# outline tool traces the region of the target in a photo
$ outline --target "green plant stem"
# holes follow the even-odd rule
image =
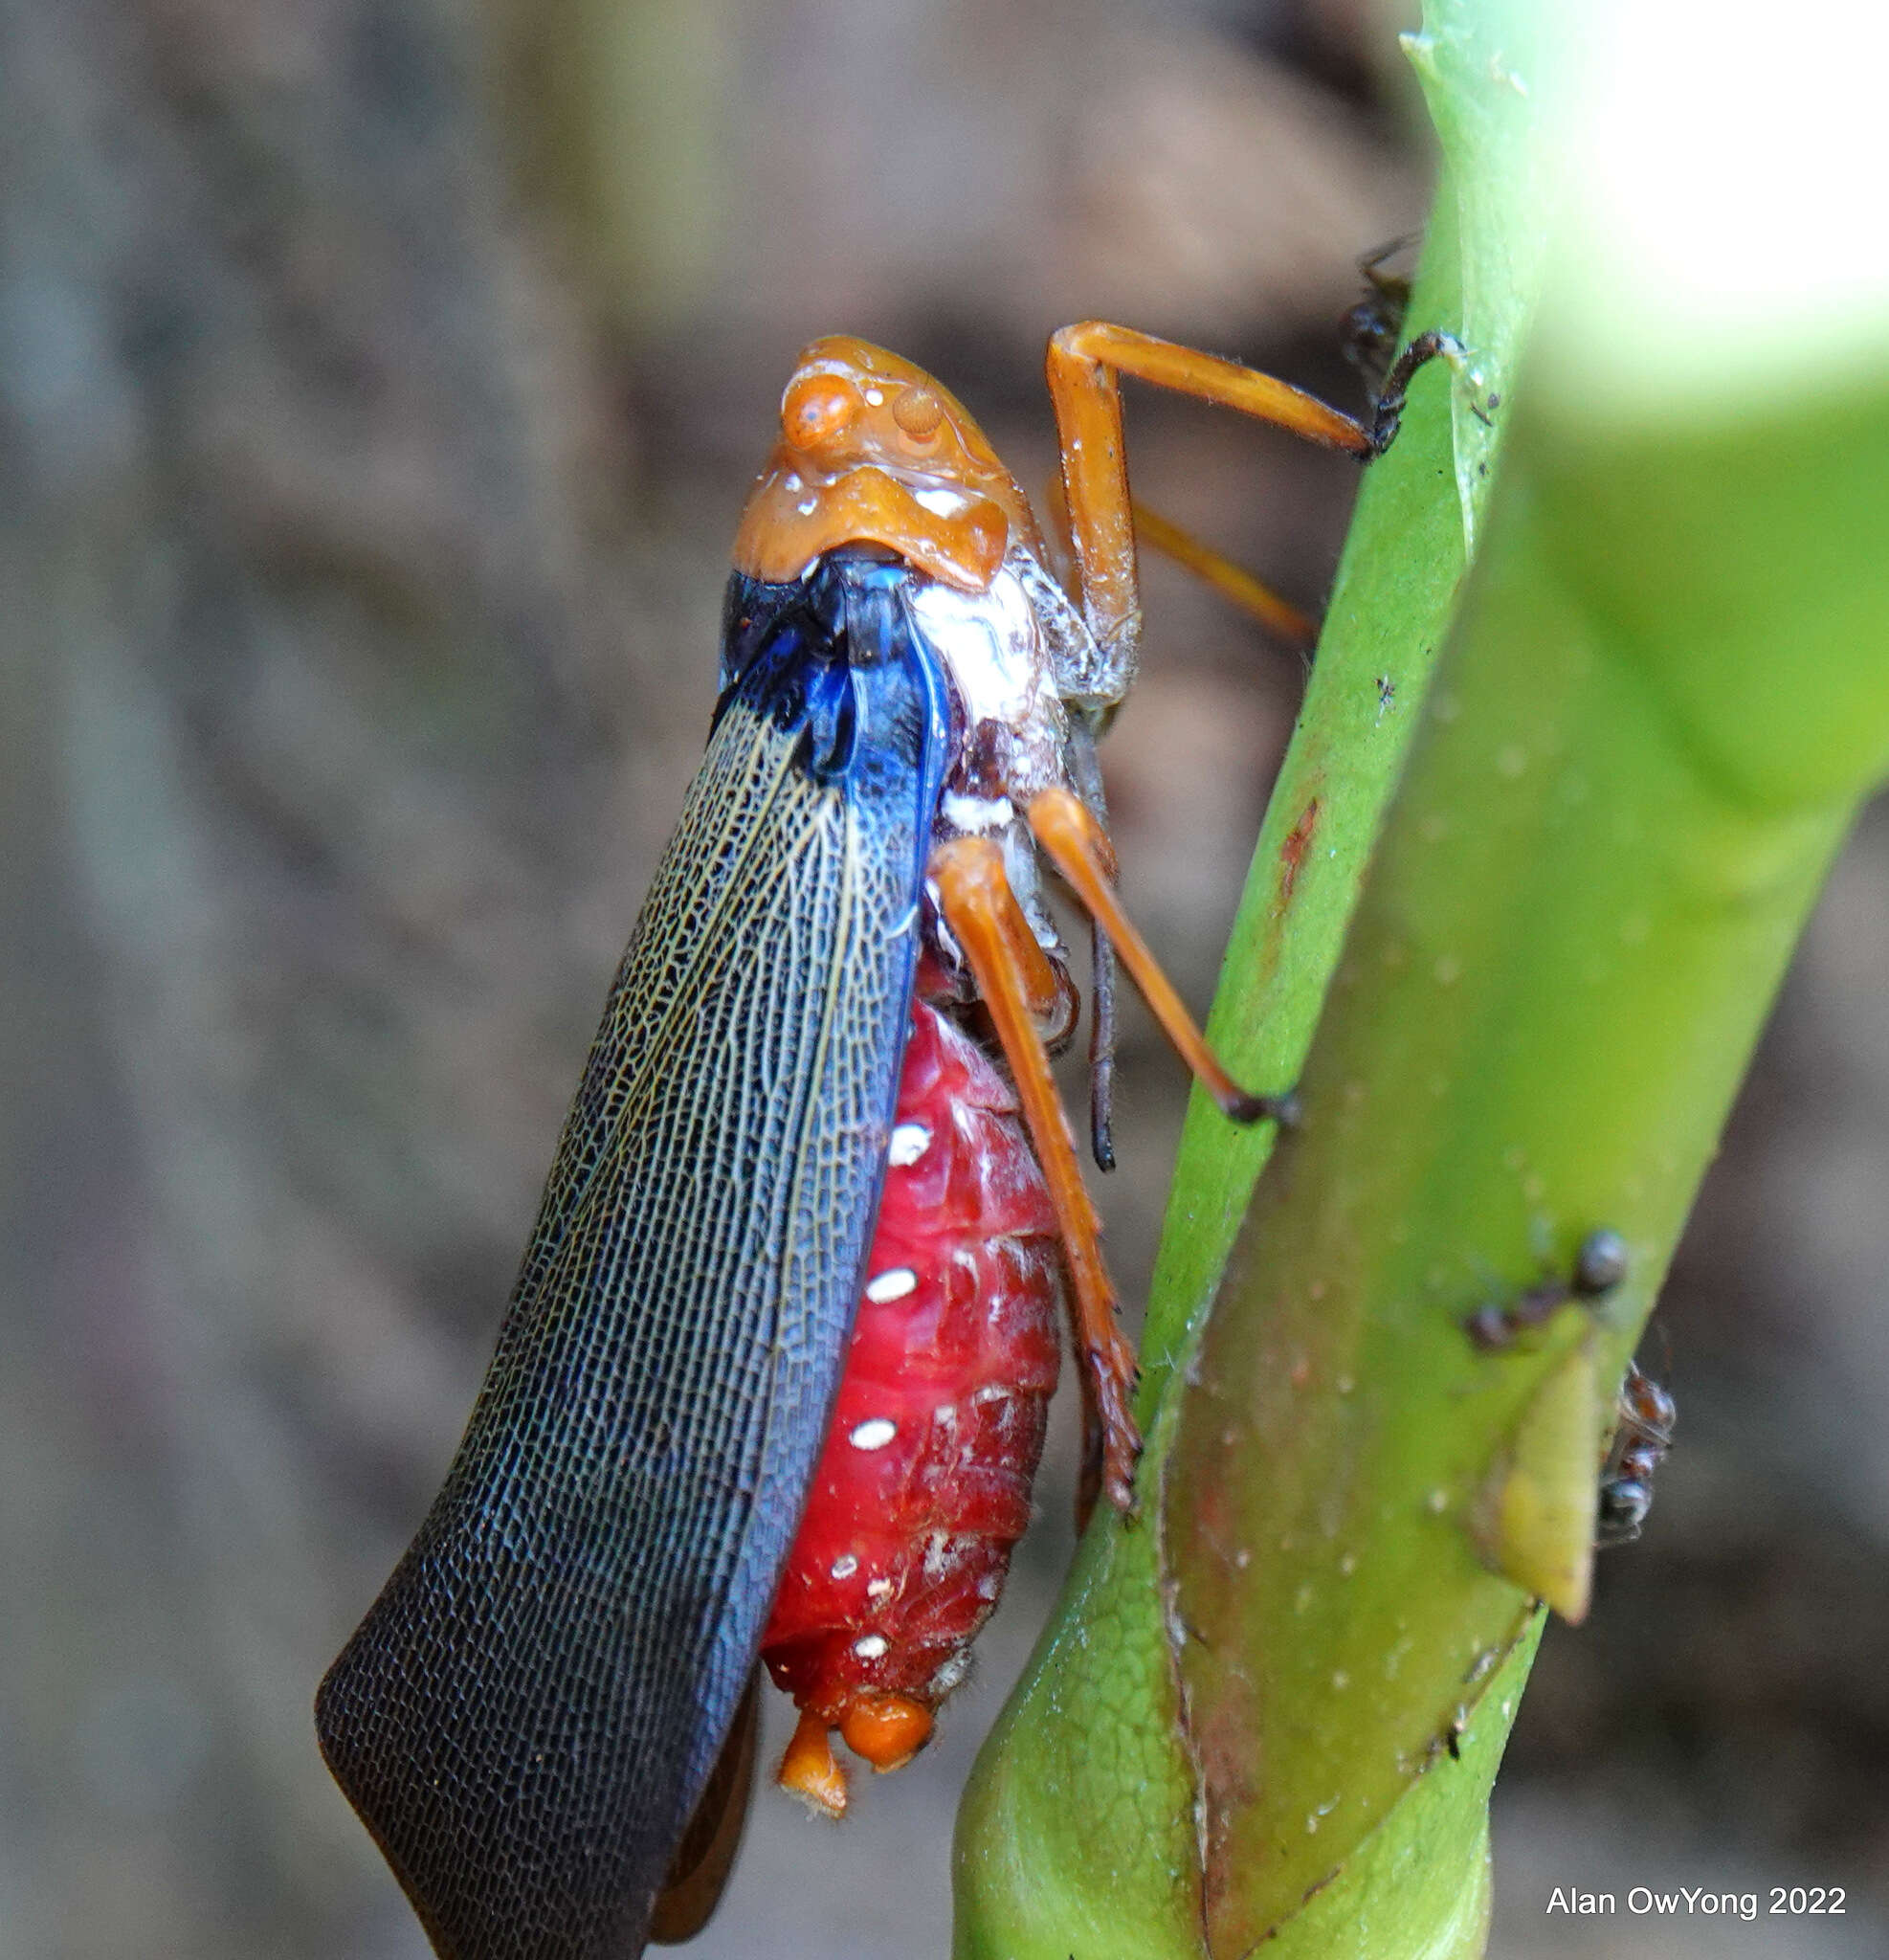
[[[1302,1081],[1306,1122],[1266,1168],[1191,1366],[1165,1482],[1163,1524],[1183,1714],[1203,1817],[1202,1921],[1214,1957],[1469,1952],[1487,1856],[1474,1821],[1526,1669],[1531,1593],[1584,1611],[1596,1460],[1614,1395],[1799,929],[1856,809],[1889,768],[1889,315],[1882,294],[1818,265],[1831,310],[1813,337],[1792,329],[1797,295],[1728,281],[1723,307],[1707,308],[1682,186],[1645,180],[1666,230],[1595,199],[1610,176],[1582,145],[1624,127],[1599,111],[1567,142],[1582,210],[1524,390],[1472,597],[1439,674]],[[1628,1242],[1630,1277],[1600,1303],[1571,1303],[1502,1353],[1478,1352],[1464,1319],[1570,1269],[1577,1242],[1600,1226]],[[1784,256],[1832,194],[1807,127],[1797,175],[1749,249]],[[1745,141],[1743,123],[1707,92],[1671,133],[1693,182]],[[1375,1882],[1419,1842],[1430,1856],[1387,1920]],[[1660,4],[1631,22],[1651,47],[1684,47],[1682,11]]]
[[[1660,382],[1698,264],[1590,199],[1513,431],[1484,553],[1354,918],[1365,852],[1405,749],[1368,709],[1415,710],[1478,514],[1483,436],[1432,402],[1367,488],[1300,728],[1264,837],[1211,1028],[1242,1074],[1293,1079],[1343,938],[1345,955],[1300,1080],[1307,1118],[1274,1158],[1193,1114],[1149,1320],[1141,1520],[1098,1520],[1060,1615],[980,1763],[960,1821],[958,1954],[1041,1960],[1118,1954],[1466,1960],[1484,1944],[1489,1902],[1486,1800],[1549,1597],[1576,1616],[1586,1605],[1595,1473],[1619,1373],[1643,1323],[1795,937],[1857,805],[1889,768],[1889,407],[1879,314],[1840,323],[1850,397],[1823,394],[1801,344],[1748,302],[1699,323],[1742,390]],[[1418,55],[1450,163],[1416,316],[1460,325],[1504,397],[1552,193],[1525,168],[1505,191],[1499,138],[1555,62],[1516,64],[1518,21],[1491,5],[1433,11]],[[1628,1243],[1629,1278],[1601,1302],[1570,1302],[1499,1353],[1471,1343],[1466,1318],[1569,1272],[1579,1240],[1604,1226]],[[1709,95],[1698,95],[1687,167],[1745,135]],[[1686,45],[1677,0],[1657,0],[1659,47]],[[1583,191],[1605,179],[1577,129],[1569,149]]]
[[[963,1960],[1066,1960],[1069,1953],[1197,1954],[1203,1927],[1193,1768],[1185,1750],[1161,1592],[1153,1515],[1126,1526],[1104,1507],[1083,1542],[1061,1607],[973,1772],[957,1832],[957,1951]],[[1397,444],[1367,475],[1339,573],[1299,728],[1267,815],[1209,1032],[1243,1080],[1296,1080],[1456,597],[1503,422],[1484,425],[1440,367],[1418,378]],[[1429,9],[1427,33],[1411,50],[1443,138],[1446,167],[1407,327],[1446,326],[1470,345],[1489,393],[1508,388],[1540,272],[1527,213],[1533,184],[1530,103],[1511,87],[1471,9],[1446,4]],[[1196,1095],[1144,1338],[1141,1414],[1148,1438],[1141,1487],[1157,1490],[1176,1400],[1174,1360],[1198,1324],[1273,1138],[1271,1128],[1240,1132]]]
[[[1605,485],[1656,460],[1614,452],[1598,482],[1545,432],[1522,431],[1490,556],[1372,876],[1303,1084],[1307,1116],[1262,1181],[1206,1335],[1170,1466],[1166,1517],[1189,1718],[1211,1818],[1206,1904],[1211,1953],[1242,1954],[1295,1915],[1424,1774],[1443,1773],[1437,1744],[1518,1636],[1528,1599],[1473,1524],[1525,1438],[1524,1416],[1561,1381],[1586,1399],[1585,1523],[1611,1392],[1643,1322],[1804,915],[1889,742],[1883,648],[1816,630],[1849,612],[1788,580],[1761,635],[1715,659],[1714,721],[1754,730],[1803,721],[1807,672],[1778,658],[1782,645],[1815,646],[1813,690],[1831,723],[1801,798],[1757,797],[1687,711],[1670,637],[1624,641],[1568,571],[1618,564],[1647,513]],[[1570,1268],[1578,1241],[1603,1225],[1621,1233],[1633,1254],[1630,1280],[1598,1314],[1571,1303],[1536,1338],[1497,1356],[1478,1353],[1462,1331],[1468,1313]],[[1671,493],[1722,483],[1743,435],[1659,472]],[[1723,546],[1700,530],[1706,560],[1663,565],[1668,590],[1697,590]],[[1856,761],[1835,795],[1823,761],[1833,747]],[[1627,527],[1596,545],[1598,514]]]

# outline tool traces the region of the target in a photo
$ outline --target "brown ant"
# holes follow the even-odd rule
[[[1578,1249],[1570,1277],[1545,1281],[1505,1304],[1488,1302],[1467,1317],[1462,1325],[1474,1345],[1484,1351],[1499,1351],[1511,1346],[1521,1334],[1543,1325],[1559,1308],[1572,1301],[1597,1302],[1617,1287],[1627,1276],[1629,1258],[1626,1244],[1618,1234],[1604,1227],[1589,1234]]]
[[[1420,234],[1412,233],[1389,241],[1359,260],[1357,269],[1367,290],[1342,320],[1345,355],[1374,390],[1382,381],[1396,351],[1413,285],[1410,274],[1384,272],[1386,262],[1417,244]]]
[[[1673,1395],[1630,1362],[1620,1393],[1618,1426],[1606,1459],[1597,1499],[1596,1543],[1604,1548],[1632,1542],[1639,1537],[1652,1502],[1652,1477],[1671,1447],[1677,1413]]]
[[[1596,1544],[1608,1548],[1638,1539],[1652,1503],[1652,1477],[1671,1447],[1677,1413],[1672,1394],[1630,1362],[1620,1392],[1617,1427],[1603,1463],[1596,1508]],[[1545,1281],[1506,1303],[1485,1303],[1466,1318],[1462,1325],[1474,1345],[1484,1352],[1502,1351],[1521,1336],[1543,1325],[1558,1309],[1571,1302],[1597,1303],[1621,1283],[1628,1271],[1628,1249],[1618,1234],[1602,1227],[1582,1240],[1569,1278]]]

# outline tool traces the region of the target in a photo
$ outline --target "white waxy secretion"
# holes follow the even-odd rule
[[[846,1552],[833,1561],[830,1569],[830,1575],[833,1580],[842,1581],[854,1575],[858,1570],[859,1561],[856,1555]]]
[[[964,702],[969,724],[991,719],[1018,730],[1042,722],[1060,729],[1061,714],[1033,610],[1015,573],[1005,566],[982,592],[965,592],[937,580],[921,583],[910,601],[917,624],[946,662]]]
[[[874,1659],[883,1657],[888,1649],[888,1642],[883,1637],[876,1634],[868,1634],[856,1640],[853,1652],[861,1659]]]
[[[903,1123],[894,1126],[888,1151],[888,1163],[894,1167],[906,1167],[918,1162],[929,1147],[932,1138],[930,1129],[922,1123]]]
[[[1015,820],[1015,809],[1008,796],[989,798],[974,796],[947,790],[941,800],[941,813],[948,824],[960,834],[972,835],[1000,834]]]
[[[893,1268],[875,1276],[864,1289],[866,1299],[875,1303],[886,1303],[904,1297],[916,1290],[917,1276],[910,1268]]]
[[[945,486],[918,488],[912,493],[916,501],[923,508],[934,514],[949,518],[957,515],[968,506],[972,500],[964,492]]]
[[[869,1418],[850,1431],[849,1441],[853,1446],[862,1451],[876,1451],[888,1445],[897,1435],[897,1425],[887,1417]]]

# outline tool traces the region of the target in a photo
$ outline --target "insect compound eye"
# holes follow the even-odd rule
[[[784,438],[789,446],[806,452],[833,448],[860,413],[862,403],[856,390],[841,377],[815,373],[795,379],[783,396],[781,416]]]
[[[899,394],[892,406],[891,412],[894,422],[904,435],[916,444],[927,444],[937,435],[944,418],[943,406],[935,393],[921,386],[910,386]]]

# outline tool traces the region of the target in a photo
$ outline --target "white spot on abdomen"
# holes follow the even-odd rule
[[[888,1650],[888,1642],[881,1635],[868,1634],[856,1640],[853,1650],[857,1657],[864,1659],[876,1659],[884,1656]]]
[[[894,1268],[878,1275],[869,1281],[864,1290],[865,1299],[875,1303],[886,1303],[904,1297],[916,1290],[917,1276],[910,1268]]]
[[[854,1554],[848,1553],[842,1555],[833,1561],[830,1569],[830,1575],[833,1580],[842,1581],[854,1575],[858,1570],[858,1559]]]
[[[868,1419],[852,1430],[848,1439],[855,1448],[869,1452],[883,1448],[893,1440],[897,1434],[897,1425],[889,1419],[881,1417]]]
[[[922,1123],[906,1123],[896,1125],[892,1133],[887,1160],[892,1167],[904,1167],[918,1162],[929,1147],[932,1138],[931,1130]]]

